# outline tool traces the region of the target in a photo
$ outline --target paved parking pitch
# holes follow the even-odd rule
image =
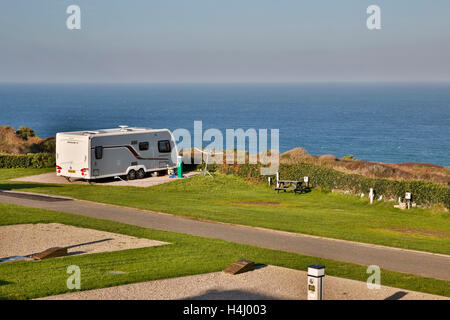
[[[127,186],[144,187],[148,187],[170,182],[177,180],[179,178],[171,178],[168,174],[163,176],[151,177],[147,177],[143,179],[138,179],[130,181],[110,178],[108,179],[101,179],[97,181],[92,181],[92,184],[100,185],[117,186]],[[70,182],[65,179],[64,177],[58,176],[53,172],[49,172],[51,173],[47,173],[36,175],[11,179],[11,181],[26,182],[40,183],[49,184],[88,184],[88,182],[82,179],[76,179]],[[187,178],[197,175],[202,174],[199,172],[189,172],[184,174],[184,177]]]

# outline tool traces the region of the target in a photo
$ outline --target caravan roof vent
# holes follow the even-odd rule
[[[120,131],[124,132],[128,131],[128,126],[126,125],[120,125],[119,128],[120,126]]]

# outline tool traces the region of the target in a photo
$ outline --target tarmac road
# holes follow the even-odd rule
[[[109,205],[67,198],[9,191],[0,191],[0,202],[65,212],[102,219],[110,220],[143,227],[188,234],[210,238],[215,238],[233,242],[252,245],[260,247],[290,252],[365,265],[377,265],[382,268],[389,270],[446,280],[450,280],[450,255],[438,254],[368,244],[292,233],[209,221],[201,221],[167,214]]]

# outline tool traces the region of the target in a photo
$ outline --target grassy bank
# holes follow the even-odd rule
[[[370,189],[373,188],[377,199],[380,195],[385,199],[397,200],[400,196],[403,200],[406,192],[411,192],[413,196],[413,201],[422,206],[443,206],[450,210],[450,187],[446,184],[439,184],[421,180],[416,180],[392,179],[368,177],[363,175],[339,171],[322,165],[300,162],[292,164],[281,164],[278,170],[282,179],[295,180],[303,180],[304,175],[310,177],[310,184],[314,187],[318,187],[329,190],[339,190],[348,192],[355,195],[368,194]],[[244,165],[223,165],[218,168],[223,174],[233,174],[245,178],[263,182],[267,181],[267,177],[260,174],[260,167],[256,165],[242,164]]]
[[[170,213],[178,215],[301,233],[431,252],[450,254],[450,214],[441,210],[423,209],[416,208],[406,211],[393,208],[393,203],[379,202],[373,205],[368,205],[368,201],[354,196],[322,192],[316,189],[309,193],[295,196],[291,193],[283,193],[277,194],[265,184],[252,183],[231,175],[218,175],[213,179],[199,176],[149,188],[84,185],[45,185],[7,181],[12,177],[46,172],[46,169],[0,169],[0,189],[9,189],[71,196],[75,198]]]
[[[218,271],[237,259],[246,258],[262,264],[271,264],[305,271],[309,264],[318,263],[326,266],[328,275],[364,281],[367,280],[366,267],[358,265],[279,251],[265,249],[223,241],[143,228],[110,221],[96,219],[52,211],[4,204],[0,204],[0,225],[31,223],[49,223],[54,222],[169,242],[172,244],[163,246],[51,259],[41,261],[0,263],[0,299],[26,299],[70,292],[66,287],[67,274],[66,270],[69,265],[78,265],[81,270],[81,282],[82,290],[100,288],[129,283]],[[441,295],[450,296],[450,282],[382,270],[380,284],[411,290]],[[126,274],[109,274],[110,270],[122,271]]]

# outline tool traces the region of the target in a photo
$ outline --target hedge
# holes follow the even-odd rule
[[[281,164],[279,168],[281,179],[302,180],[304,176],[308,176],[311,187],[319,187],[328,190],[336,189],[350,192],[354,194],[368,193],[370,188],[374,188],[374,191],[377,197],[381,195],[386,199],[396,199],[399,197],[404,198],[406,192],[411,192],[415,202],[422,205],[428,205],[441,204],[450,209],[450,187],[443,185],[421,180],[396,180],[377,178],[372,178],[356,174],[351,174],[345,173],[326,167],[308,163],[298,163],[294,164]],[[268,178],[260,175],[259,165],[246,165],[226,165],[220,166],[220,170],[224,173],[235,174],[245,178],[250,178],[262,181]]]
[[[31,153],[27,154],[0,154],[0,168],[43,168],[54,167],[56,162],[55,155],[54,153]]]

